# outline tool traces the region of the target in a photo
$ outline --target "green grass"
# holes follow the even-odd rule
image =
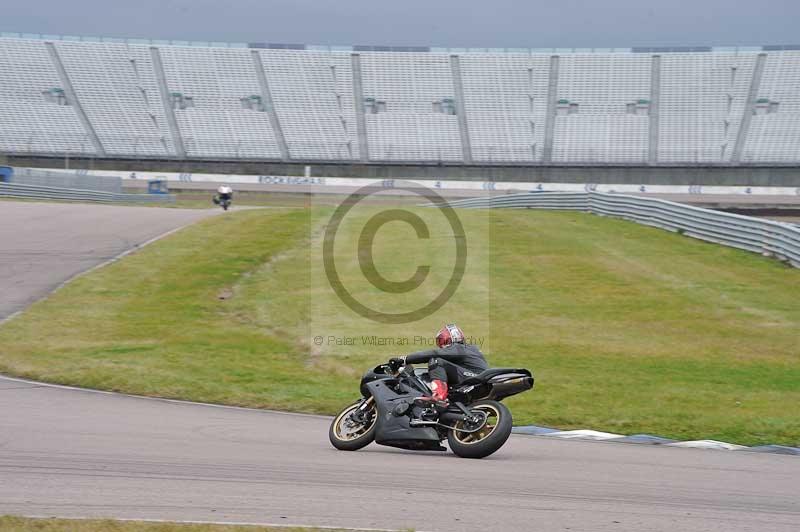
[[[0,516],[0,530],[7,532],[314,532],[320,530],[315,528],[273,527],[238,525],[196,524],[170,523],[166,522],[124,521],[105,519],[68,519],[46,518],[26,518],[10,516]]]
[[[800,344],[800,272],[776,261],[623,221],[576,213],[529,211],[459,211],[469,242],[465,279],[451,300],[434,314],[405,325],[378,324],[356,316],[332,293],[320,263],[322,230],[333,208],[314,205],[310,208],[243,211],[208,219],[70,284],[0,328],[0,371],[25,377],[139,394],[319,413],[334,413],[357,394],[357,377],[368,366],[396,354],[423,348],[414,337],[429,337],[443,322],[454,321],[481,340],[491,364],[529,367],[538,378],[535,390],[508,400],[517,424],[532,423],[566,428],[589,428],[625,433],[647,432],[675,438],[710,438],[746,444],[800,444]],[[431,272],[419,288],[410,294],[386,294],[366,283],[355,256],[360,228],[380,207],[356,208],[341,226],[335,261],[344,285],[369,306],[388,312],[409,310],[439,293],[451,272],[455,248],[444,218],[434,209],[414,209],[431,227],[431,239],[419,240],[409,226],[393,221],[378,232],[374,255],[378,272],[395,282],[412,276],[418,264],[431,264]],[[388,346],[373,346],[362,338],[373,335],[391,339]],[[339,338],[353,338],[353,345],[336,345]]]

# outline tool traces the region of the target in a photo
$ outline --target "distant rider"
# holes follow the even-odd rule
[[[214,203],[218,205],[224,200],[231,201],[233,195],[233,191],[231,187],[227,185],[220,185],[217,190],[217,195],[213,199]]]
[[[465,379],[478,374],[489,368],[487,361],[476,345],[466,344],[463,331],[456,324],[448,324],[439,331],[435,338],[437,348],[413,353],[404,357],[392,358],[389,362],[389,366],[396,370],[405,365],[410,364],[427,362],[431,381],[432,395],[431,399],[440,406],[447,406],[448,384],[457,385]]]

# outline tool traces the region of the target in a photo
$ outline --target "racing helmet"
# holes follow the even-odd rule
[[[438,348],[448,347],[456,343],[465,344],[465,339],[463,331],[455,324],[447,324],[441,329],[439,331],[436,336],[436,344]]]

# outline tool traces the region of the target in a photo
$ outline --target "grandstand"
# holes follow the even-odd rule
[[[98,159],[239,160],[253,161],[551,166],[590,165],[672,166],[678,165],[781,166],[800,164],[800,47],[575,49],[520,50],[365,47],[326,47],[253,43],[197,43],[4,34],[0,38],[0,151],[9,155],[66,155]]]

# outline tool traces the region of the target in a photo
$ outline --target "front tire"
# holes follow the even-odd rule
[[[513,422],[511,413],[507,407],[499,402],[491,400],[483,400],[468,406],[469,410],[479,410],[486,414],[486,421],[480,429],[473,432],[466,432],[456,429],[473,429],[462,420],[455,424],[455,428],[448,431],[448,443],[450,448],[456,455],[466,458],[483,458],[492,454],[502,447],[510,435],[513,427]]]
[[[336,416],[331,424],[329,431],[329,438],[332,445],[338,450],[353,451],[363,448],[374,440],[377,422],[377,413],[373,399],[369,397],[366,401],[369,406],[364,413],[367,422],[359,423],[350,418],[351,414],[362,406],[366,402],[361,400],[347,407]]]

